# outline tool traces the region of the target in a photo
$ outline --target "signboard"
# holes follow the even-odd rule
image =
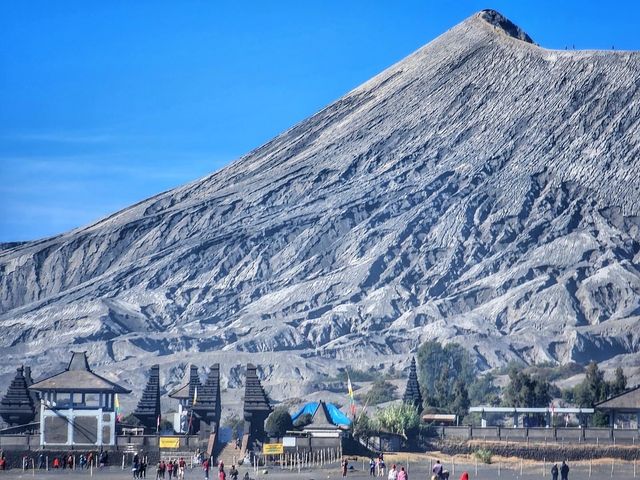
[[[283,443],[283,447],[295,447],[296,445],[296,438],[294,437],[283,437],[282,440]]]
[[[283,444],[281,443],[275,443],[273,444],[263,444],[263,454],[266,455],[278,455],[283,453],[284,451]]]
[[[180,445],[180,441],[179,437],[160,437],[159,442],[159,448],[164,448],[175,449],[179,448]]]

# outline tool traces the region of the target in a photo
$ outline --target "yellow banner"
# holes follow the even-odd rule
[[[284,451],[283,444],[281,443],[275,443],[273,444],[263,444],[263,454],[268,455],[278,455],[283,453]]]
[[[180,439],[177,437],[160,437],[159,442],[159,448],[164,448],[175,449],[179,448],[180,444]]]

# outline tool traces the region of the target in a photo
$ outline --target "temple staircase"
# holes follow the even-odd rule
[[[233,465],[238,466],[241,462],[243,458],[240,448],[236,448],[236,442],[229,442],[229,443],[221,445],[222,448],[217,452],[215,460],[215,464],[218,465],[221,460],[225,466],[225,471]]]

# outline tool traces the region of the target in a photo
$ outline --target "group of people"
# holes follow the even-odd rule
[[[385,467],[384,458],[381,453],[377,458],[370,458],[369,465],[369,475],[373,477],[384,477],[385,473]],[[450,474],[439,460],[433,465],[431,480],[448,480]],[[409,480],[408,473],[402,465],[399,469],[394,463],[388,473],[387,480]],[[558,475],[560,472],[561,480],[568,480],[569,467],[564,460],[559,469],[556,463],[551,469],[552,480],[558,480]],[[348,459],[344,458],[341,463],[341,467],[342,477],[346,477],[349,467]],[[460,475],[460,480],[469,480],[469,474],[465,471]],[[225,480],[225,477],[219,477],[219,480]]]
[[[385,477],[385,472],[386,466],[384,460],[382,452],[377,458],[371,458],[369,464],[369,475],[372,476]]]
[[[227,473],[226,473],[224,464],[221,460],[218,466],[218,480],[227,480]],[[205,459],[202,463],[202,467],[204,472],[204,476],[205,480],[209,480],[210,463],[209,459]],[[238,480],[239,472],[234,464],[229,470],[229,480]],[[245,480],[249,479],[248,471],[245,475]]]
[[[82,453],[78,456],[71,454],[56,456],[51,460],[50,468],[57,469],[71,469],[78,468],[82,469],[89,468],[93,465],[97,456],[97,462],[101,468],[108,464],[108,455],[106,451],[101,451],[100,453],[94,456],[94,452],[89,452],[86,454]],[[45,456],[41,453],[38,457],[38,469],[44,469],[47,467]]]
[[[147,463],[145,457],[141,458],[139,454],[136,453],[133,458],[132,468],[133,478],[146,478]]]
[[[156,479],[164,479],[166,475],[169,479],[173,478],[184,479],[186,464],[185,460],[182,457],[178,460],[176,459],[165,461],[161,459],[158,464],[156,468]],[[134,469],[135,467],[135,458],[134,460]]]
[[[568,480],[569,470],[570,470],[568,464],[564,461],[563,461],[560,468],[559,469],[557,463],[552,466],[551,471],[552,480],[558,480],[558,474],[560,473],[561,477],[561,480]]]
[[[373,477],[385,477],[386,471],[386,466],[382,452],[375,458],[370,458],[369,465],[369,475]],[[403,465],[398,468],[394,463],[388,471],[387,480],[409,480],[408,473]],[[345,457],[341,463],[342,476],[346,478],[349,466],[348,461]]]

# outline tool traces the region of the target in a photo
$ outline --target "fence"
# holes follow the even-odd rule
[[[471,426],[457,427],[443,426],[436,429],[437,435],[444,439],[473,440],[503,440],[513,442],[529,442],[580,443],[611,445],[640,445],[640,430],[634,429],[599,428],[531,427],[527,428],[489,427],[475,427]]]

